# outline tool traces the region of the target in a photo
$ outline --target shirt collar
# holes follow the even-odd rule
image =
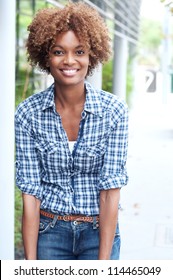
[[[42,110],[44,110],[50,107],[51,107],[55,106],[54,97],[54,82],[51,86],[44,91],[43,92],[43,103]]]
[[[99,92],[94,89],[91,84],[85,81],[86,97],[86,99],[84,107],[84,111],[90,112],[90,113],[98,115],[101,117],[102,117],[102,109],[100,97]],[[51,107],[55,106],[54,97],[54,82],[51,86],[44,91],[43,92],[43,105],[42,110],[44,110],[50,107]]]

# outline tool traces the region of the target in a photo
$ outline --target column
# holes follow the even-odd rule
[[[163,24],[163,35],[162,54],[162,73],[163,77],[162,92],[162,100],[163,104],[166,104],[167,102],[168,95],[170,94],[171,90],[171,84],[170,69],[169,69],[171,65],[171,43],[172,39],[171,36],[170,13],[168,5],[163,8],[165,9],[164,13]]]
[[[5,260],[14,259],[14,121],[15,99],[15,19],[16,15],[15,6],[16,0],[6,0],[4,1],[0,1],[0,58],[1,65],[0,70],[0,85],[1,89],[0,94],[0,211],[0,223],[1,227],[0,234],[0,259]]]
[[[113,76],[113,93],[125,100],[126,98],[126,82],[127,68],[128,48],[128,43],[126,38],[121,38],[115,35],[114,48],[114,57]]]

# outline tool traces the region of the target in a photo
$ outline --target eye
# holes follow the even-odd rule
[[[61,50],[54,50],[53,53],[55,55],[60,56],[64,54],[65,53]]]
[[[77,55],[81,55],[85,54],[85,51],[83,50],[77,50],[76,53]]]

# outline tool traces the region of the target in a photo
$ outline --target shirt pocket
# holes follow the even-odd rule
[[[101,141],[101,142],[91,146],[86,146],[86,147],[83,151],[82,149],[78,151],[76,163],[81,171],[85,173],[92,172],[92,173],[96,173],[100,172],[101,169],[103,164],[104,159],[105,147],[105,141]]]
[[[55,174],[62,171],[67,168],[67,157],[65,148],[62,142],[55,142],[41,141],[36,143],[36,148],[41,161],[41,164],[48,176],[52,176],[52,174]]]

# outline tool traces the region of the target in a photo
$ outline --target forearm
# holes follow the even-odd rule
[[[116,228],[118,217],[118,206],[119,202],[120,190],[118,189],[112,189],[114,190],[101,191],[100,196],[100,212],[99,219],[100,235],[99,256],[99,260],[106,260],[110,259],[110,256],[114,239]]]
[[[24,243],[25,258],[28,260],[36,260],[37,256],[37,245],[38,235],[40,216],[40,201],[34,197],[26,195],[23,195],[23,203],[24,201],[23,208],[22,227],[23,245]]]

